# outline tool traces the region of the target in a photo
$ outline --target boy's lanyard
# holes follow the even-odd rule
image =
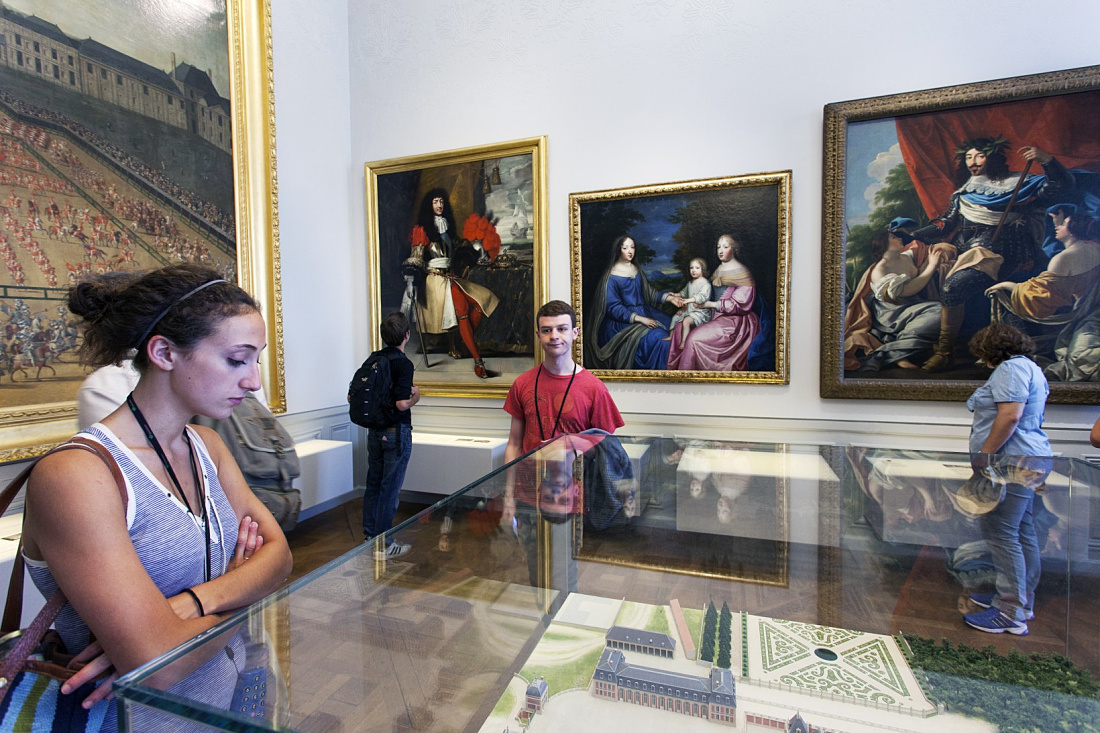
[[[567,398],[575,377],[578,365],[574,362],[573,372],[563,396],[552,430],[551,439],[556,435]],[[542,365],[540,363],[536,376],[534,391],[534,397],[536,416],[539,429],[540,441],[545,441],[545,438],[539,409],[538,392],[538,384],[542,369]]]

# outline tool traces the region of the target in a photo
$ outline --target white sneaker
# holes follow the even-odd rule
[[[399,557],[411,552],[411,545],[409,544],[394,542],[387,546],[385,550],[376,551],[376,557],[380,559],[390,559]]]

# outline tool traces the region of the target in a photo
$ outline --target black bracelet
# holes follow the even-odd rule
[[[206,614],[203,605],[201,601],[195,592],[190,588],[184,588],[182,591],[190,595],[195,602],[198,607],[200,613],[200,617],[205,617]]]

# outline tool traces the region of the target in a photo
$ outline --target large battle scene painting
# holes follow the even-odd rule
[[[786,357],[790,171],[574,194],[570,195],[573,293],[582,325],[581,351],[584,366],[605,379],[660,381],[724,381],[758,383],[786,383],[788,376]]]
[[[147,8],[130,0],[86,4],[43,0],[12,0],[0,7],[0,257],[0,408],[23,408],[73,400],[86,371],[78,363],[79,332],[66,307],[67,288],[84,276],[128,270],[144,270],[184,260],[206,263],[236,281],[236,252],[228,53],[225,6],[211,14],[177,2]]]
[[[1061,73],[1082,90],[1070,94],[1054,74],[973,85],[827,106],[826,114],[826,221],[822,384],[824,396],[944,399],[963,397],[989,374],[967,349],[970,336],[989,322],[1009,323],[1030,335],[1036,344],[1036,359],[1052,385],[1052,401],[1094,401],[1098,393],[1087,385],[1100,380],[1100,134],[1094,124],[1100,109],[1099,73],[1085,69]]]
[[[373,348],[382,348],[377,326],[386,314],[399,310],[408,317],[412,330],[407,352],[417,368],[417,383],[425,394],[503,396],[517,376],[533,366],[535,349],[534,316],[544,293],[544,137],[372,163],[366,166]]]

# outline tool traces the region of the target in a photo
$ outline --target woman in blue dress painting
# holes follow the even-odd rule
[[[671,317],[660,310],[661,303],[670,303],[677,307],[682,305],[681,297],[668,291],[656,291],[649,284],[644,272],[634,264],[636,245],[632,237],[623,235],[615,240],[612,250],[615,259],[597,287],[593,311],[595,315],[590,331],[596,338],[586,339],[585,363],[589,368],[604,369],[634,369],[665,370],[667,366],[670,344],[668,339]]]

